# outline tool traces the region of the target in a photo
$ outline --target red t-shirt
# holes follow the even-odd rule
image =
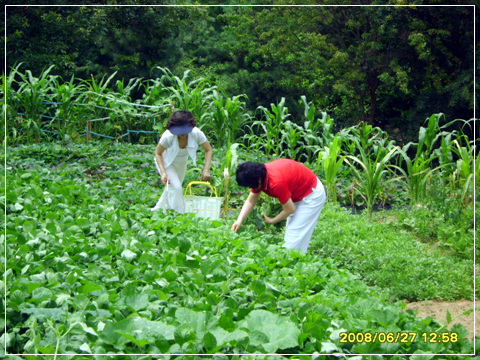
[[[293,202],[298,202],[311,193],[313,188],[317,187],[317,178],[313,171],[302,164],[293,160],[285,159],[280,159],[266,164],[267,176],[261,188],[257,190],[252,189],[252,193],[259,193],[262,191],[268,195],[279,199],[280,203],[285,204],[291,198]]]

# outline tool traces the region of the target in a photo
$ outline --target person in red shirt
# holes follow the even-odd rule
[[[274,224],[287,219],[283,247],[297,249],[306,254],[317,221],[326,201],[326,194],[323,184],[312,171],[302,164],[293,160],[285,159],[279,159],[266,164],[248,161],[239,165],[236,171],[236,180],[239,186],[251,188],[251,191],[240,212],[239,216],[232,226],[231,230],[237,232],[256,204],[262,192],[279,200],[284,210],[272,218],[263,213],[265,223]]]

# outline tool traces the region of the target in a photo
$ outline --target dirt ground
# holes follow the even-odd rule
[[[474,308],[474,302],[471,300],[461,300],[454,302],[450,302],[435,300],[430,300],[426,301],[407,303],[405,310],[410,309],[418,312],[417,317],[423,318],[432,317],[441,324],[446,324],[446,318],[447,310],[450,312],[452,319],[466,310]],[[473,336],[480,337],[480,309],[468,315],[463,315],[454,320],[448,327],[449,330],[455,324],[459,323],[467,329],[470,335],[469,337],[473,339]],[[476,307],[480,306],[478,302],[475,303]],[[474,332],[474,318],[476,324]]]

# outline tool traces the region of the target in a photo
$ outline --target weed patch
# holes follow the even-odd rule
[[[466,298],[473,298],[473,262],[468,260],[446,254],[440,251],[435,251],[427,244],[420,242],[408,231],[399,229],[392,223],[382,223],[371,221],[364,215],[351,215],[344,209],[328,204],[323,211],[312,240],[312,252],[321,256],[332,258],[340,262],[341,266],[360,275],[367,283],[378,286],[394,299],[405,299],[412,301],[437,298],[445,300],[452,300]]]

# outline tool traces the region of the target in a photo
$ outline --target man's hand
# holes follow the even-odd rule
[[[231,231],[237,232],[240,227],[242,223],[241,222],[237,220],[237,221],[234,222],[231,228]]]
[[[273,218],[268,217],[266,214],[266,213],[263,214],[264,218],[264,222],[267,224],[274,224],[275,222],[274,223]]]
[[[284,204],[282,204],[283,209],[282,210],[278,215],[273,218],[268,217],[265,213],[263,214],[264,218],[264,222],[267,224],[275,224],[280,222],[286,219],[295,212],[295,206],[291,198]]]

